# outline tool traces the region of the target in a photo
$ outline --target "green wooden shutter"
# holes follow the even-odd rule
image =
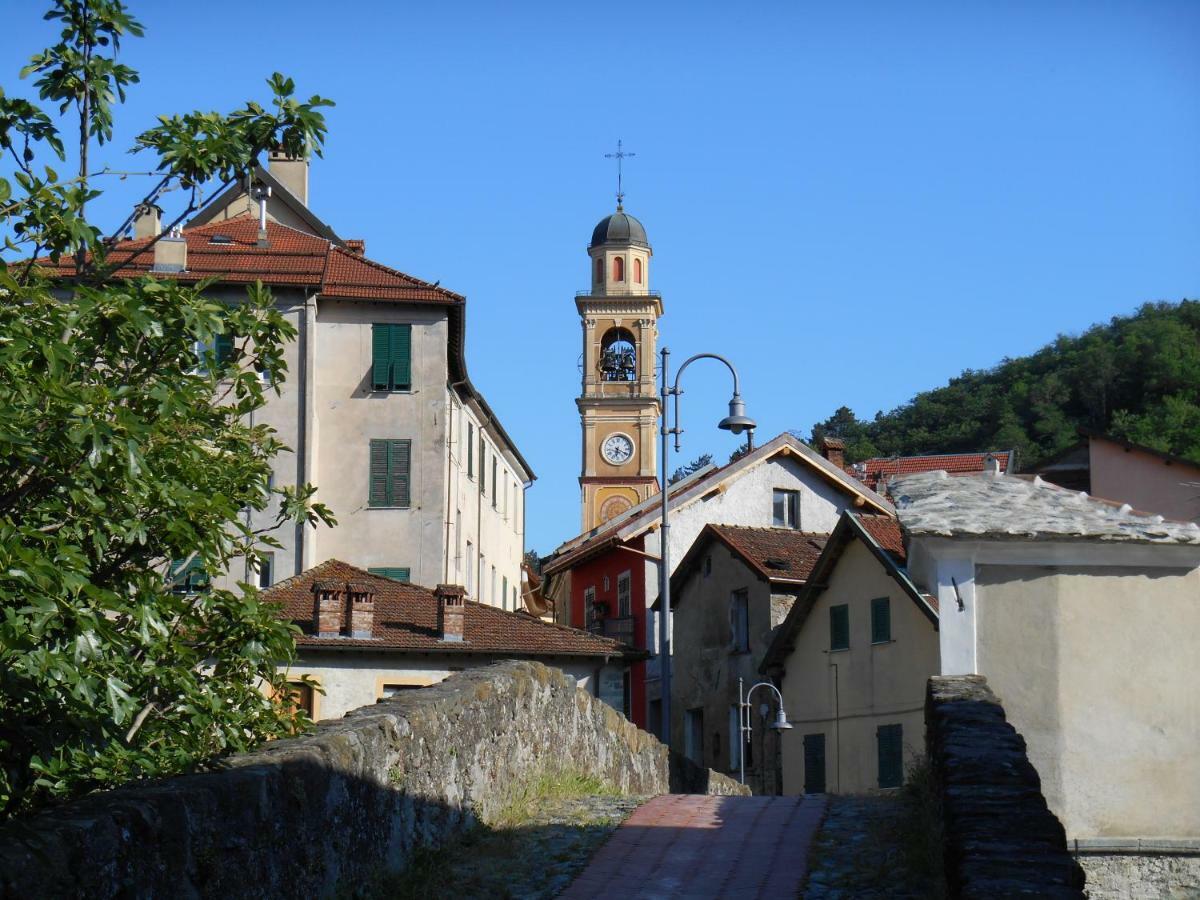
[[[390,505],[389,476],[389,441],[373,439],[370,442],[369,479],[369,489],[368,506],[373,507],[382,507]]]
[[[410,581],[410,568],[404,567],[375,567],[367,569],[370,574],[388,578],[406,583]]]
[[[804,794],[810,794],[824,793],[826,789],[825,735],[821,733],[804,735],[803,743],[804,765]]]
[[[233,336],[229,334],[218,334],[215,339],[214,349],[215,353],[215,363],[218,368],[221,367],[233,357],[234,349]]]
[[[830,650],[841,650],[849,648],[849,621],[848,606],[844,604],[830,607]]]
[[[878,761],[878,783],[880,788],[891,788],[901,786],[903,779],[902,752],[902,726],[898,724],[877,726]]]
[[[389,444],[389,463],[388,479],[390,490],[390,505],[406,507],[410,505],[410,460],[411,440],[391,440]]]
[[[411,386],[411,348],[412,330],[411,325],[390,325],[391,337],[391,351],[390,356],[392,368],[391,385],[391,390],[409,390]]]
[[[380,391],[389,390],[391,385],[391,330],[388,325],[374,324],[372,328],[372,358],[373,362],[372,379],[373,390]]]
[[[872,599],[871,606],[872,643],[884,643],[891,641],[890,616],[890,601],[888,597]]]

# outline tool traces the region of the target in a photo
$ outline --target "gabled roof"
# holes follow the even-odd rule
[[[225,210],[240,196],[248,197],[247,184],[261,183],[271,187],[271,195],[267,203],[268,213],[270,216],[272,207],[283,206],[307,226],[314,235],[320,236],[336,244],[353,249],[352,245],[363,242],[340,238],[330,226],[312,212],[304,202],[271,173],[270,168],[256,164],[248,177],[230,181],[189,220],[186,227],[197,227],[214,221],[217,214]]]
[[[821,533],[810,533],[784,528],[763,528],[708,524],[700,533],[676,568],[672,578],[673,607],[679,603],[683,583],[714,541],[722,543],[762,579],[774,584],[798,587],[807,581],[825,545],[828,535]]]
[[[702,470],[690,479],[670,487],[671,511],[684,508],[762,464],[780,456],[794,458],[846,494],[860,500],[865,509],[891,514],[894,510],[890,502],[830,462],[791,434],[783,433],[749,453],[720,468]],[[543,566],[544,574],[557,573],[608,548],[635,538],[656,526],[661,516],[661,495],[656,495],[641,504],[611,527],[578,536],[561,545]]]
[[[1036,473],[1044,473],[1062,467],[1064,463],[1069,467],[1090,468],[1090,459],[1085,453],[1076,461],[1072,456],[1086,447],[1091,440],[1098,440],[1114,444],[1128,450],[1133,450],[1156,457],[1168,465],[1181,465],[1200,470],[1200,462],[1156,449],[1096,430],[1081,426],[1076,429],[1079,435],[1085,439],[1069,446],[1058,453],[1026,471]]]
[[[1035,476],[1031,481],[1021,477],[981,475],[950,478],[943,471],[899,478],[891,484],[902,526],[907,534],[956,538],[1080,540],[1200,545],[1200,524],[1171,521],[1161,516],[1134,510],[1128,505],[1092,497],[1085,493],[1067,490]]]
[[[439,599],[427,588],[375,575],[334,558],[263,591],[262,600],[280,604],[282,616],[301,628],[296,644],[301,650],[405,652],[506,655],[517,657],[574,656],[602,659],[642,659],[646,654],[614,640],[577,629],[547,622],[522,612],[512,612],[468,601],[464,608],[464,639],[460,642],[441,641],[438,623]],[[374,619],[371,638],[321,637],[314,634],[314,583],[343,580],[369,584],[374,590]]]
[[[119,241],[109,252],[106,261],[116,278],[154,277],[190,281],[214,279],[221,283],[249,284],[259,280],[269,286],[310,288],[324,297],[443,304],[462,303],[463,296],[370,260],[346,248],[319,237],[273,221],[267,221],[268,247],[257,246],[259,222],[247,214],[228,219],[185,229],[180,233],[187,243],[187,269],[181,273],[153,273],[154,251],[151,238]],[[75,274],[73,261],[64,257],[56,267],[47,260],[43,265],[51,273],[67,279]]]
[[[891,478],[902,475],[941,470],[953,474],[970,474],[985,472],[987,459],[990,455],[998,460],[1001,473],[1008,473],[1015,456],[1012,450],[971,453],[934,454],[900,457],[877,457],[861,461],[847,466],[847,471],[874,490],[885,487]]]
[[[759,669],[765,673],[773,666],[782,665],[795,647],[795,640],[807,621],[821,593],[826,590],[832,575],[849,544],[855,540],[862,541],[888,576],[892,578],[937,629],[938,625],[938,611],[936,599],[920,591],[912,581],[902,563],[903,544],[894,516],[861,514],[845,511],[827,542],[810,575],[807,583],[774,636]]]

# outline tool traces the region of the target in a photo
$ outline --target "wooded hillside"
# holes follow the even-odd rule
[[[826,434],[844,439],[849,462],[882,455],[902,455],[1016,448],[1021,469],[1033,465],[1078,440],[1076,428],[1085,426],[1200,462],[1200,301],[1186,300],[1179,303],[1145,304],[1133,316],[1116,317],[1077,336],[1062,335],[1032,355],[1009,359],[988,370],[968,370],[945,386],[918,394],[908,403],[869,421],[859,419],[844,406],[810,430],[813,443]]]

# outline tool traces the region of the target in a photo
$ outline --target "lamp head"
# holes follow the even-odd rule
[[[779,732],[792,729],[793,727],[787,720],[786,714],[781,707],[777,712],[776,719],[771,727],[775,730]]]
[[[735,393],[729,403],[729,415],[718,423],[718,428],[729,431],[736,435],[748,429],[754,429],[756,425],[755,421],[745,415],[744,404],[739,394]]]

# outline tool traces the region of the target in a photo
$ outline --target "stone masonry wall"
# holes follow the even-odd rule
[[[670,790],[670,757],[665,746],[583,691],[564,673],[532,662],[507,662],[461,673],[436,685],[357,710],[307,736],[273,742],[257,752],[226,760],[218,771],[135,785],[89,797],[0,831],[0,897],[232,897],[353,895],[385,870],[400,870],[415,847],[435,845],[500,810],[522,783],[546,770],[547,762],[564,759],[626,793],[658,794]],[[709,772],[704,787],[711,793],[745,791],[725,776]]]
[[[1091,900],[1153,900],[1164,897],[1200,897],[1200,848],[1197,841],[1147,841],[1125,842],[1123,847],[1104,848],[1101,841],[1093,840],[1086,846],[1071,846],[1087,877],[1086,895]]]
[[[927,748],[942,806],[945,841],[945,875],[951,898],[989,898],[1023,895],[1050,898],[1083,898],[1084,875],[1067,850],[1064,828],[1045,803],[1038,774],[1027,758],[1025,740],[1006,720],[1004,709],[981,675],[929,678],[926,705]]]

